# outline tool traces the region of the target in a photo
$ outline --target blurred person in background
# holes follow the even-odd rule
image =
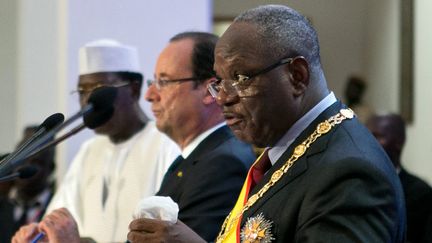
[[[10,190],[13,184],[13,182],[11,181],[7,181],[3,182],[0,182],[0,201],[7,198]],[[0,161],[7,157],[9,155],[7,154],[4,154],[0,155]]]
[[[360,121],[364,124],[370,116],[374,114],[374,110],[364,99],[365,92],[367,91],[367,83],[362,77],[352,75],[348,79],[346,85],[344,94],[347,106],[351,108],[355,113]]]
[[[17,169],[31,165],[37,169],[36,174],[29,178],[25,179],[17,179],[13,182],[13,186],[10,191],[8,197],[0,202],[0,242],[10,242],[13,235],[20,227],[29,223],[37,222],[42,218],[51,199],[54,193],[55,185],[53,178],[55,167],[55,155],[54,148],[50,148],[29,158]],[[24,130],[23,136],[18,146],[27,140],[37,131],[38,126],[27,126]]]
[[[374,115],[367,121],[366,125],[382,146],[391,160],[398,173],[405,195],[407,219],[407,242],[412,243],[427,243],[432,242],[432,188],[424,181],[418,177],[408,172],[402,165],[401,160],[401,156],[406,139],[406,127],[405,122],[401,116],[397,114],[387,114],[385,115]]]

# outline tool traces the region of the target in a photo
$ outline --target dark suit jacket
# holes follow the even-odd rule
[[[432,243],[432,225],[429,219],[432,218],[432,188],[425,182],[419,178],[409,173],[402,167],[399,175],[405,195],[406,202],[407,222],[407,242],[412,243]]]
[[[6,242],[10,242],[12,237],[14,234],[19,228],[19,226],[14,223],[14,215],[13,217],[14,208],[13,204],[9,202],[8,198],[3,198],[1,199],[0,200],[0,241],[1,243]]]
[[[287,243],[294,242],[363,242],[368,243],[381,242],[403,242],[405,231],[405,214],[402,189],[395,170],[385,153],[372,135],[356,118],[350,120],[346,120],[315,141],[302,157],[297,160],[291,168],[258,202],[243,214],[241,230],[246,221],[262,213],[263,217],[272,222],[271,231],[275,242]],[[258,191],[269,179],[274,171],[282,166],[292,154],[294,148],[308,137],[315,129],[318,123],[327,119],[338,112],[342,106],[341,102],[337,102],[326,110],[304,131],[300,135],[252,191],[250,195]]]
[[[229,128],[224,126],[215,131],[199,144],[197,148],[183,161],[179,165],[173,172],[167,175],[157,195],[164,196],[170,196],[179,206],[179,219],[191,228],[207,241],[213,241],[216,237],[221,227],[223,221],[235,204],[250,165],[254,162],[255,156],[250,145],[248,145],[236,139]],[[178,172],[182,172],[182,177],[178,176]]]

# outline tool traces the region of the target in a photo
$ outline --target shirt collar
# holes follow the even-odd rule
[[[337,100],[333,92],[331,92],[316,105],[310,110],[302,117],[294,123],[294,124],[276,144],[275,146],[270,149],[268,153],[271,163],[274,164],[282,155],[300,134],[304,130],[326,109],[336,102]]]
[[[181,155],[182,153],[183,158],[187,158],[195,149],[200,143],[212,133],[219,128],[225,125],[227,123],[223,122],[222,122],[211,128],[202,133],[198,136],[182,150]]]

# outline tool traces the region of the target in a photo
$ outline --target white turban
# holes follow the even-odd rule
[[[101,39],[89,43],[79,49],[79,74],[81,75],[102,72],[132,72],[141,73],[139,66],[138,53],[135,47],[124,45],[115,40],[107,39]]]

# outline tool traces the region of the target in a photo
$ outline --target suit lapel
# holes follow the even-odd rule
[[[169,195],[167,194],[176,195],[179,197],[181,192],[177,190],[178,186],[183,183],[183,178],[194,175],[189,175],[192,167],[204,159],[203,157],[216,148],[218,145],[231,138],[233,135],[227,126],[222,126],[222,127],[213,132],[198,145],[189,156],[182,161],[178,165],[170,174],[164,181],[167,181],[161,187],[157,195]]]
[[[233,135],[227,126],[222,126],[216,130],[212,133],[199,144],[188,157],[183,160],[174,170],[168,178],[166,178],[166,182],[161,187],[157,195],[170,195],[174,200],[181,197],[183,190],[179,190],[177,189],[183,187],[182,185],[186,179],[184,179],[195,175],[191,175],[192,167],[204,159],[204,156],[208,155],[208,153],[212,151],[219,145],[225,141],[233,137]]]
[[[308,167],[308,158],[312,156],[320,153],[326,149],[330,137],[334,130],[331,130],[329,133],[317,139],[306,152],[303,156],[298,159],[283,177],[258,200],[251,208],[244,213],[242,220],[243,224],[245,219],[251,215],[254,215],[261,207],[268,200],[276,193],[306,171]],[[260,182],[253,189],[249,195],[250,196],[256,193],[270,180],[273,173],[284,165],[288,159],[292,156],[294,148],[300,144],[311,135],[319,123],[334,115],[342,108],[342,104],[338,101],[333,104],[318,116],[295,140],[266,174]]]

